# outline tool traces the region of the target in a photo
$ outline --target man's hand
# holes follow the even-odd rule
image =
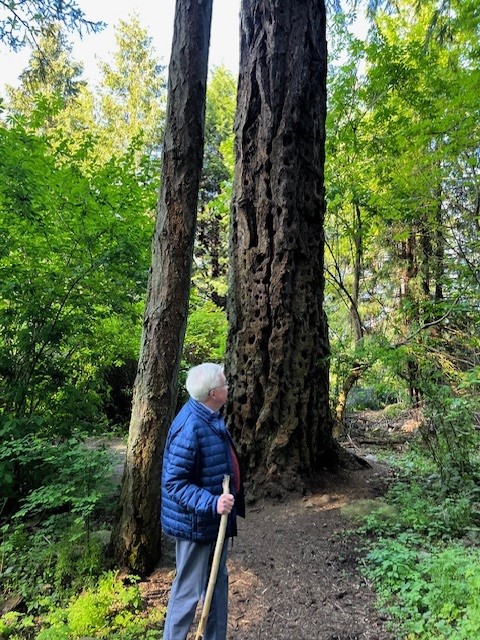
[[[234,496],[231,494],[221,494],[217,502],[217,513],[221,515],[230,514],[233,508],[234,502]]]

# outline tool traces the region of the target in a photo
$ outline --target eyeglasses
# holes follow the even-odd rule
[[[224,388],[228,389],[229,387],[230,386],[226,383],[227,384],[221,385],[221,386],[210,389],[209,394],[212,391],[217,390],[215,389],[220,389]]]

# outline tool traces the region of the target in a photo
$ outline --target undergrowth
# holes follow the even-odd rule
[[[389,505],[388,511],[383,508],[366,516],[361,530],[367,540],[368,549],[364,571],[376,590],[380,608],[384,610],[391,622],[391,629],[398,640],[469,640],[480,637],[480,488],[478,468],[468,475],[451,468],[446,483],[445,474],[435,473],[427,462],[412,456],[402,464],[399,480],[392,485],[385,497]]]
[[[0,527],[0,601],[7,612],[0,617],[0,640],[73,640],[88,637],[128,640],[157,640],[162,637],[160,630],[163,610],[149,610],[144,606],[136,579],[131,577],[120,579],[113,571],[107,551],[113,514],[115,488],[111,482],[112,466],[109,451],[88,449],[80,442],[71,440],[65,443],[54,445],[45,443],[41,452],[38,442],[20,454],[31,466],[36,459],[41,461],[42,481],[19,498],[17,510],[4,519]]]
[[[67,604],[50,608],[41,618],[41,630],[33,615],[22,615],[13,611],[0,618],[0,637],[10,640],[17,640],[33,637],[37,640],[78,640],[85,637],[110,638],[121,640],[159,640],[162,636],[159,625],[164,613],[159,609],[147,610],[143,603],[141,595],[134,578],[130,577],[128,581],[122,580],[113,572],[106,572],[99,579],[96,585],[82,590],[80,594],[71,597]]]

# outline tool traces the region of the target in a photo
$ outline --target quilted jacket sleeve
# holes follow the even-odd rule
[[[218,496],[195,484],[198,446],[194,425],[189,425],[170,443],[165,473],[165,488],[170,498],[179,504],[187,511],[200,515],[216,515]]]

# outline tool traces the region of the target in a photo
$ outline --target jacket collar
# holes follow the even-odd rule
[[[199,417],[204,420],[208,423],[215,423],[222,418],[220,411],[214,412],[204,405],[198,401],[192,398],[190,398],[188,402],[192,411]]]

